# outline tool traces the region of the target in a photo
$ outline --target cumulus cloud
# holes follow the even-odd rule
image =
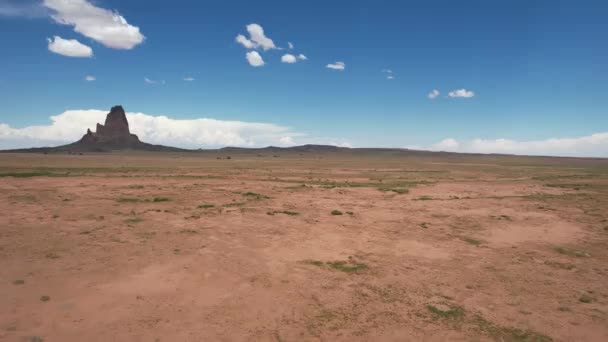
[[[252,49],[256,48],[256,43],[246,38],[244,35],[240,34],[239,33],[235,39],[237,43],[239,43],[248,49]]]
[[[102,44],[107,47],[117,49],[130,49],[142,43],[145,38],[138,27],[129,24],[126,19],[117,12],[97,7],[86,0],[43,0],[43,5],[52,10],[51,18],[56,22],[60,24],[73,26],[75,31]]]
[[[284,63],[292,64],[297,62],[297,57],[291,54],[286,54],[281,57],[281,61]]]
[[[127,113],[131,131],[143,141],[151,143],[188,148],[231,146],[256,147],[263,147],[271,145],[280,146],[288,146],[296,144],[294,139],[304,135],[285,127],[270,123],[262,123],[235,121],[225,121],[208,118],[190,119],[175,119],[165,116],[155,116],[142,113]],[[96,123],[104,121],[108,111],[96,110],[68,110],[58,115],[50,117],[51,124],[42,126],[32,126],[21,128],[14,128],[0,122],[0,148],[4,149],[37,146],[47,146],[58,145],[72,142],[81,138],[88,128],[94,130]]]
[[[452,98],[471,98],[475,96],[475,93],[472,91],[464,89],[457,89],[459,90],[455,90],[448,93],[448,96]]]
[[[307,56],[304,55],[304,54],[300,54],[296,57],[300,60],[301,60],[305,61],[308,60]]]
[[[249,39],[241,34],[237,35],[236,41],[248,49],[255,49],[260,47],[264,50],[275,49],[277,48],[274,43],[273,40],[266,36],[263,28],[258,24],[253,23],[246,26],[247,31],[249,35]]]
[[[93,56],[92,48],[79,42],[78,40],[74,39],[64,39],[58,36],[54,36],[53,38],[47,38],[48,46],[48,50],[57,54],[70,57],[85,57],[89,58]]]
[[[185,77],[184,76],[183,81],[187,81],[190,82],[195,80],[195,78],[191,77]]]
[[[438,90],[434,89],[426,96],[430,99],[433,99],[437,98],[440,94],[440,92]]]
[[[264,65],[265,64],[261,55],[256,51],[251,51],[246,53],[246,58],[249,64],[254,67],[259,67]]]
[[[345,63],[340,61],[338,61],[332,64],[327,64],[326,67],[330,69],[342,71],[345,70]]]
[[[85,76],[85,81],[92,82],[92,81],[96,81],[96,77],[90,75],[86,75],[88,76]]]
[[[600,157],[608,157],[608,132],[602,132],[585,136],[572,138],[554,138],[542,140],[521,141],[501,138],[497,139],[476,139],[462,142],[452,138],[448,138],[429,146],[416,146],[416,149],[421,149],[437,151],[462,152],[473,153],[490,153],[532,155],[563,156]]]
[[[393,75],[387,75],[387,80],[391,80],[395,79],[395,76]]]

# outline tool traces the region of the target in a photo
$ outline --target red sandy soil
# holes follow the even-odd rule
[[[489,161],[472,156],[454,163],[443,160],[324,156],[233,156],[232,160],[164,154],[57,156],[0,154],[0,337],[1,341],[320,341],[608,341],[608,162],[576,162],[498,159]]]

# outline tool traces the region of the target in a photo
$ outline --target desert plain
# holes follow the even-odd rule
[[[608,159],[527,157],[361,150],[311,151],[220,150],[186,153],[137,152],[66,154],[2,153],[0,159],[0,341],[608,341]]]

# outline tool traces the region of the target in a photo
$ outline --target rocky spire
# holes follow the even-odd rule
[[[91,132],[89,128],[87,132],[79,142],[88,145],[108,145],[114,148],[133,148],[141,143],[136,135],[130,133],[129,126],[125,112],[122,106],[114,106],[108,114],[107,114],[104,125],[97,123],[95,132]]]

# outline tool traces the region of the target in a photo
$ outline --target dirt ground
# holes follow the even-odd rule
[[[475,156],[348,153],[255,154],[218,152],[194,154],[96,154],[74,155],[0,154],[0,341],[608,341],[608,160]]]

